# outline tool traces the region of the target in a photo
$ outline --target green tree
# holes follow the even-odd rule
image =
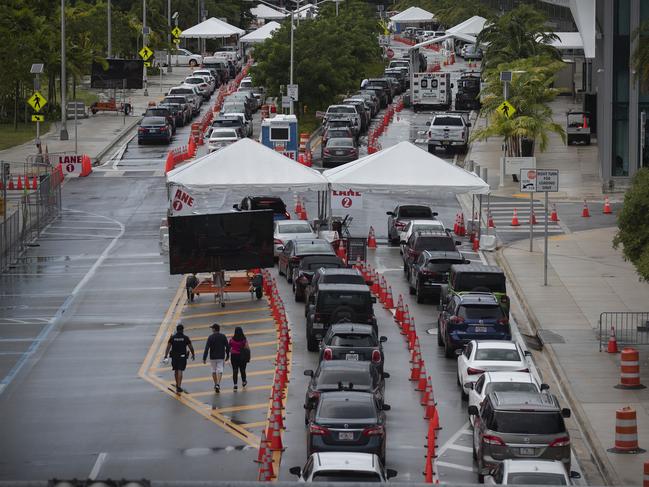
[[[618,216],[618,225],[619,229],[613,240],[613,246],[618,249],[621,245],[624,258],[632,262],[643,280],[649,280],[649,221],[646,217],[649,213],[649,168],[641,168],[633,178],[631,186],[625,195],[623,206]]]
[[[633,33],[633,39],[637,41],[636,46],[632,54],[631,63],[636,73],[636,77],[639,78],[642,86],[645,90],[649,90],[649,20],[645,20]]]

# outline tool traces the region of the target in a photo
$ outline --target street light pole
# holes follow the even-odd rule
[[[172,73],[171,58],[171,0],[167,0],[167,23],[168,27],[167,40],[167,61],[168,73]]]
[[[60,140],[69,140],[69,137],[67,129],[66,92],[67,86],[66,63],[66,52],[65,29],[65,0],[61,0],[61,121]]]
[[[107,31],[108,35],[107,42],[107,58],[112,58],[112,18],[111,20],[112,15],[111,0],[107,0]]]
[[[142,27],[143,35],[143,47],[147,45],[148,37],[147,33],[146,18],[146,0],[143,0],[143,29]],[[144,69],[143,83],[144,85],[144,93],[143,91],[144,96],[148,96],[148,91],[147,84],[148,86],[147,68],[145,64]]]
[[[293,86],[293,80],[294,58],[294,12],[295,11],[291,10],[290,45],[290,79],[289,83]],[[289,112],[292,116],[294,113],[294,103],[291,97],[290,104],[290,110]]]

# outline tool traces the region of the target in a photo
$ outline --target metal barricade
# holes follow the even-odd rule
[[[614,331],[617,343],[622,346],[635,345],[649,345],[649,312],[601,312],[599,319],[599,351],[605,349],[610,336],[611,332]]]

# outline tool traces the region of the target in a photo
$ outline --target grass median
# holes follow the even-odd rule
[[[0,124],[0,150],[4,150],[24,143],[34,139],[36,136],[36,123],[31,123],[27,124],[19,123],[16,130],[13,124],[9,123],[4,124]],[[43,122],[40,126],[41,135],[48,132],[50,127],[50,122]]]

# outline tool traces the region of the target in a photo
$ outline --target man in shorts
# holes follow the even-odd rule
[[[212,369],[212,376],[214,383],[214,389],[216,393],[220,393],[220,383],[222,376],[225,362],[229,361],[230,351],[230,346],[225,335],[220,332],[220,325],[215,323],[211,326],[213,333],[208,337],[203,354],[203,362],[205,365],[209,353],[210,364]]]
[[[192,360],[195,360],[195,353],[190,338],[183,333],[185,327],[181,324],[178,324],[176,328],[176,333],[171,336],[166,347],[164,358],[165,363],[167,362],[167,358],[170,354],[172,361],[172,368],[174,371],[176,392],[179,393],[183,392],[181,386],[183,375],[183,371],[186,369],[188,352],[187,349],[191,352]]]

